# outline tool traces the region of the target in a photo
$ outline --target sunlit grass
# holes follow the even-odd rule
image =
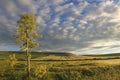
[[[31,67],[33,67],[39,65],[46,65],[47,71],[45,78],[42,80],[119,80],[120,78],[119,73],[120,75],[120,59],[116,59],[112,56],[110,56],[114,58],[114,59],[110,58],[107,56],[103,58],[104,57],[98,57],[90,56],[92,57],[86,56],[82,56],[70,55],[64,56],[66,55],[60,55],[54,54],[56,55],[40,54],[36,53],[31,55],[33,56],[33,57],[31,61]],[[26,65],[25,56],[27,55],[23,54],[19,53],[20,54],[16,54],[18,60],[17,65],[19,65],[20,68],[16,68],[18,69],[22,69]],[[0,65],[3,65],[1,66],[0,67],[0,72],[2,72],[4,70],[5,66],[6,63],[5,63],[4,59],[7,57],[8,53],[4,55],[4,53],[0,53],[2,59],[0,61]]]

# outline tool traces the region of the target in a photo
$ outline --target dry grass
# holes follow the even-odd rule
[[[120,59],[115,59],[114,56],[110,56],[110,59],[107,55],[106,57],[101,56],[103,57],[85,56],[69,55],[65,56],[67,55],[46,55],[48,54],[44,55],[42,53],[42,56],[36,53],[35,56],[33,53],[33,57],[35,58],[32,58],[31,65],[33,68],[36,65],[45,65],[47,66],[47,70],[48,72],[45,79],[42,80],[119,80],[120,78],[119,73],[120,75]],[[17,54],[18,60],[19,58],[18,64],[24,64],[27,62],[21,57],[24,55],[20,54]],[[0,66],[0,73],[3,70],[5,63],[3,59],[1,60],[0,61],[0,65],[4,65],[2,66]],[[5,55],[2,54],[3,58],[7,57],[5,53]]]

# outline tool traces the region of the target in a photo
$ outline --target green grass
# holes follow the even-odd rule
[[[97,56],[82,56],[76,55],[69,53],[58,53],[40,52],[36,52],[32,53],[31,67],[34,67],[36,65],[46,65],[47,69],[47,73],[46,74],[42,80],[119,80],[120,78],[119,73],[120,75],[120,56],[117,56],[117,59],[115,55],[113,55],[109,57],[109,55],[103,57],[103,54],[101,57],[100,55],[96,57]],[[10,54],[16,54],[18,60],[19,60],[17,64],[18,65],[16,69],[20,69],[22,72],[26,73],[25,72],[24,70],[21,70],[22,69],[24,68],[26,63],[25,58],[26,56],[24,52],[0,52],[0,66],[1,64],[0,69],[0,75],[3,73],[1,73],[4,69],[5,65],[6,64],[4,59]],[[15,76],[19,76],[19,75],[17,71],[19,70],[14,71],[17,72],[14,74],[18,74]],[[4,79],[2,78],[4,77],[0,76],[0,80]]]

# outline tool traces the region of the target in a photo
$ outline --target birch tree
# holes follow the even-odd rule
[[[30,13],[23,13],[25,14],[21,14],[20,17],[20,18],[17,22],[17,31],[16,40],[19,45],[20,45],[21,50],[24,50],[26,53],[27,69],[28,80],[30,80],[30,60],[31,56],[30,53],[33,47],[34,48],[39,46],[39,44],[36,40],[36,38],[41,38],[42,36],[41,35],[37,33],[38,27],[37,29],[37,24],[35,15]]]

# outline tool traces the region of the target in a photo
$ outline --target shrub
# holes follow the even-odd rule
[[[17,61],[16,56],[15,54],[10,54],[12,55],[9,55],[5,60],[7,68],[8,66],[12,68],[16,65]]]
[[[35,78],[42,79],[43,77],[43,75],[44,77],[47,71],[46,66],[47,65],[37,65],[33,67],[31,71],[32,71],[32,76]]]

